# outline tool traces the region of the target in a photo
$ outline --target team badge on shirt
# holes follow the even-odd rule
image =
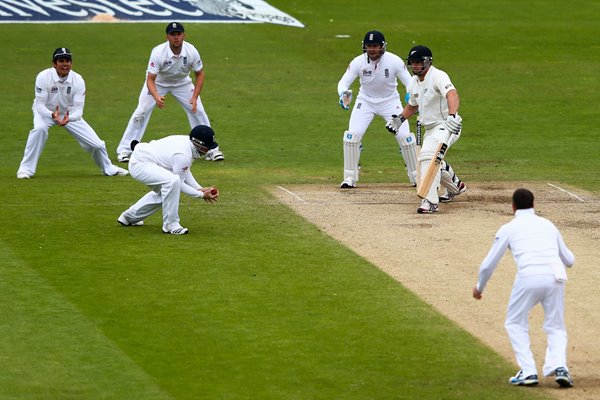
[[[183,58],[183,65],[187,65],[187,56],[186,56],[184,57]]]
[[[389,78],[390,74],[389,75],[389,70],[387,67],[384,72],[385,74],[385,78]]]
[[[71,94],[71,88],[72,90],[71,86],[68,86],[67,88],[67,92],[66,90],[67,94],[71,95],[69,94]]]

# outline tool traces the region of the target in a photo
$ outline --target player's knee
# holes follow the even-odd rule
[[[345,131],[343,137],[343,138],[344,143],[354,144],[358,145],[361,141],[363,135],[349,131]]]

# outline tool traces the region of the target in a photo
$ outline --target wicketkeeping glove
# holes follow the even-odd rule
[[[462,126],[461,121],[462,123],[462,118],[457,114],[450,114],[447,118],[445,122],[445,125],[448,131],[452,134],[458,134],[460,131]]]
[[[403,124],[406,119],[405,119],[403,115],[397,116],[399,115],[392,115],[392,119],[389,120],[385,126],[388,131],[394,134],[396,134],[401,125]]]
[[[346,90],[348,91],[345,91],[340,94],[339,103],[343,110],[349,110],[351,101],[352,101],[352,91],[350,90]]]

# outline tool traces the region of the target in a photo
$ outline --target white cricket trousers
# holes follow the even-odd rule
[[[517,363],[525,376],[537,374],[535,359],[531,350],[528,323],[528,317],[531,309],[540,302],[544,311],[544,330],[547,335],[547,346],[543,371],[544,376],[553,375],[556,368],[561,367],[567,368],[566,360],[567,334],[564,322],[564,282],[555,281],[554,275],[519,276],[514,283],[509,301],[505,326],[515,354]]]
[[[177,175],[166,169],[152,162],[139,162],[132,158],[129,163],[129,170],[132,177],[142,183],[150,187],[151,191],[146,194],[124,212],[128,221],[135,223],[143,220],[157,211],[162,207],[163,221],[163,230],[169,231],[180,226],[180,220],[178,212],[181,188],[181,178]]]
[[[127,127],[117,148],[117,154],[124,153],[132,153],[130,145],[133,140],[141,141],[146,129],[156,103],[154,99],[147,89],[145,82],[139,96],[138,105],[128,123]],[[165,96],[170,92],[186,112],[191,128],[200,125],[210,126],[210,122],[199,96],[197,100],[197,109],[195,113],[191,113],[192,106],[190,102],[194,89],[192,82],[184,85],[176,87],[167,87],[156,84],[157,93],[161,96]]]
[[[70,135],[74,137],[81,147],[86,151],[92,154],[94,161],[105,175],[115,175],[118,171],[118,167],[112,164],[108,156],[104,141],[101,140],[89,124],[82,118],[76,121],[71,121],[63,127]],[[38,162],[47,141],[49,128],[57,124],[51,117],[47,117],[40,114],[34,110],[34,126],[29,134],[23,156],[18,172],[26,173],[31,176],[35,174]]]

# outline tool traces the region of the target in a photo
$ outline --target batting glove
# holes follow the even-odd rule
[[[450,114],[447,118],[445,122],[445,125],[448,131],[452,134],[458,134],[460,131],[462,126],[461,121],[462,123],[462,118],[457,114]]]
[[[345,91],[340,94],[339,103],[343,110],[349,110],[351,101],[352,99],[352,91],[350,90],[346,90],[348,91]]]
[[[406,120],[404,116],[403,115],[397,116],[399,115],[392,115],[392,119],[389,120],[385,126],[388,131],[394,134],[396,134],[400,127],[404,122]]]

